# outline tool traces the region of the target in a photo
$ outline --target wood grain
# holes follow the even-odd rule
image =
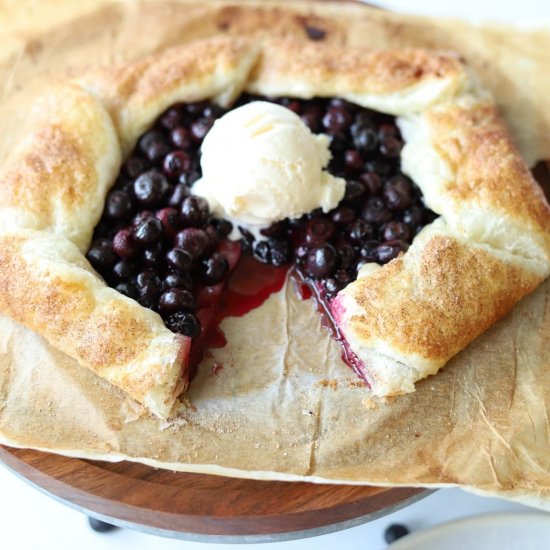
[[[318,528],[369,515],[377,516],[392,512],[393,508],[429,491],[417,488],[389,488],[248,480],[196,474],[177,473],[128,462],[112,463],[75,459],[31,450],[0,447],[0,459],[11,469],[54,496],[94,513],[125,522],[143,525],[149,528],[205,535],[233,536],[279,534]]]

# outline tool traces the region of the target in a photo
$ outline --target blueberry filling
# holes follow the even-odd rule
[[[200,146],[205,135],[224,110],[208,101],[175,105],[166,110],[140,139],[134,151],[124,164],[109,196],[86,257],[111,287],[159,313],[170,330],[195,338],[201,333],[199,309],[202,295],[224,283],[231,271],[231,263],[224,253],[222,244],[233,229],[229,221],[213,217],[205,200],[191,194],[191,186],[200,176]],[[296,112],[312,131],[326,133],[331,137],[332,158],[328,171],[346,180],[346,193],[340,204],[330,212],[313,211],[298,219],[280,221],[261,231],[264,239],[258,240],[244,228],[240,228],[242,252],[265,264],[280,266],[293,264],[302,278],[315,284],[325,299],[329,299],[356,278],[358,270],[367,262],[387,263],[406,250],[419,230],[436,216],[424,206],[419,188],[400,171],[400,151],[404,143],[393,117],[359,107],[340,99],[266,98],[242,94],[235,106],[259,99],[279,103]]]

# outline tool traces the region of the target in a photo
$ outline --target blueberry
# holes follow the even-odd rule
[[[386,241],[392,241],[397,240],[410,241],[412,236],[410,228],[407,224],[402,222],[396,221],[391,221],[381,226],[380,232],[381,240]]]
[[[400,140],[392,137],[388,137],[380,142],[379,149],[381,154],[385,157],[391,159],[395,159],[399,156],[404,143]]]
[[[169,266],[178,270],[181,272],[186,272],[190,270],[192,264],[193,258],[189,252],[181,248],[172,248],[166,255],[166,259]]]
[[[360,152],[356,149],[349,149],[345,151],[344,159],[345,167],[348,171],[352,172],[356,172],[361,170],[363,166],[363,158]]]
[[[365,196],[366,192],[365,186],[362,182],[354,180],[346,181],[346,185],[345,194],[343,200],[348,203],[353,205],[359,201]]]
[[[181,311],[194,311],[196,306],[194,296],[190,291],[179,288],[173,288],[168,290],[161,295],[159,301],[159,310],[164,314],[172,314]]]
[[[169,130],[173,130],[181,124],[182,120],[182,115],[179,109],[172,107],[167,110],[160,118],[160,123],[165,129]]]
[[[149,157],[149,153],[150,149],[155,147],[158,145],[164,145],[164,135],[161,131],[155,130],[150,130],[141,137],[138,142],[138,148],[145,156]]]
[[[297,263],[301,263],[306,260],[309,250],[306,246],[302,245],[299,246],[294,249],[294,252]]]
[[[129,259],[134,257],[137,255],[138,249],[131,230],[129,229],[122,229],[116,233],[113,239],[113,249],[117,256],[124,259]]]
[[[214,119],[205,117],[202,117],[192,123],[190,130],[191,130],[191,139],[197,143],[203,142],[202,141],[214,123]]]
[[[308,221],[306,228],[306,243],[309,245],[314,245],[321,244],[329,240],[334,235],[334,225],[331,220],[323,217],[315,218]]]
[[[230,234],[233,229],[232,223],[224,219],[220,219],[214,218],[210,221],[215,230],[218,238],[222,238],[226,237]]]
[[[375,158],[367,161],[366,160],[365,167],[367,171],[376,173],[380,176],[387,176],[391,173],[393,169],[393,165],[385,159],[379,158]]]
[[[179,333],[194,339],[200,334],[201,328],[200,323],[196,316],[191,313],[181,312],[177,312],[166,319],[165,323],[167,327],[174,332]]]
[[[374,256],[376,261],[381,264],[385,264],[394,259],[398,256],[400,252],[407,250],[408,244],[402,241],[390,241],[385,243],[378,245],[374,251]]]
[[[129,177],[133,179],[137,178],[141,174],[147,169],[146,163],[143,159],[134,156],[129,158],[124,165],[124,170]]]
[[[240,241],[243,252],[247,252],[252,251],[255,238],[253,234],[244,227],[238,226],[239,231],[242,237]]]
[[[403,175],[399,175],[392,178],[385,184],[383,194],[384,199],[387,205],[391,210],[402,211],[410,207],[412,203],[412,186],[410,180]]]
[[[322,126],[320,113],[312,110],[303,112],[300,116],[301,120],[306,124],[312,132],[317,133],[321,131]]]
[[[209,250],[211,246],[211,242],[207,234],[204,230],[196,228],[187,228],[177,233],[174,239],[174,248],[181,248],[190,254],[193,259],[199,258]]]
[[[351,282],[353,281],[353,278],[348,271],[344,269],[339,269],[341,270],[337,270],[334,274],[334,279],[341,287],[342,288],[346,286]]]
[[[186,150],[190,148],[192,143],[191,137],[190,133],[188,129],[184,127],[178,126],[171,131],[170,136],[170,141],[175,147],[179,149]]]
[[[163,267],[164,261],[164,253],[162,245],[160,243],[156,243],[156,244],[149,248],[144,251],[142,257],[143,265],[146,267],[154,268],[158,271]]]
[[[389,221],[392,217],[383,200],[378,197],[370,198],[365,205],[362,212],[362,218],[368,222],[377,225],[383,224]]]
[[[285,240],[281,239],[275,239],[273,238],[268,240],[268,243],[270,251],[270,260],[271,264],[277,267],[283,266],[289,262],[291,258],[291,248],[289,242]]]
[[[391,123],[384,123],[379,126],[378,132],[378,136],[381,141],[388,138],[396,138],[400,137],[400,133],[396,125]]]
[[[342,152],[346,150],[349,146],[349,141],[345,134],[339,133],[333,133],[331,137],[330,149],[334,156],[332,160],[333,163],[338,161],[338,158]]]
[[[354,242],[359,244],[366,240],[372,239],[375,234],[375,230],[372,224],[362,219],[358,219],[349,227],[349,238]]]
[[[169,206],[176,207],[180,207],[184,199],[190,195],[190,191],[189,186],[183,183],[179,183],[174,187],[171,195],[168,202]]]
[[[146,155],[149,161],[156,163],[161,161],[170,151],[170,147],[166,143],[162,142],[156,142],[151,145],[148,149]]]
[[[280,104],[295,113],[298,114],[300,113],[301,107],[300,101],[295,99],[289,98],[282,98],[280,102]]]
[[[353,142],[356,148],[361,151],[370,152],[375,150],[378,144],[378,140],[376,132],[372,128],[361,126],[354,128],[355,124],[352,128]]]
[[[154,217],[150,217],[141,222],[135,229],[133,233],[134,239],[138,244],[146,246],[154,243],[160,239],[163,234],[163,226],[160,220]]]
[[[259,241],[254,247],[254,255],[260,262],[265,263],[270,263],[270,248],[267,241]]]
[[[185,152],[181,151],[173,151],[167,155],[164,159],[163,164],[163,169],[165,174],[169,177],[174,178],[178,177],[185,172],[190,169],[191,163],[189,156]]]
[[[366,240],[359,248],[359,255],[362,260],[365,260],[371,262],[375,262],[379,260],[376,254],[376,250],[380,244],[380,242],[376,240]]]
[[[138,298],[139,294],[135,286],[131,282],[125,281],[120,283],[115,286],[115,290],[128,297],[134,299]]]
[[[322,120],[323,127],[331,134],[335,134],[347,130],[352,122],[352,117],[348,110],[343,106],[330,106]]]
[[[144,270],[137,275],[135,281],[135,285],[138,291],[139,296],[138,299],[140,303],[146,307],[151,308],[155,306],[162,287],[161,282],[155,272],[151,270]]]
[[[211,103],[204,108],[202,112],[202,116],[208,118],[213,118],[215,119],[220,117],[224,114],[224,110],[221,106]]]
[[[113,272],[118,279],[128,279],[134,276],[137,272],[137,267],[135,263],[128,260],[120,260],[115,264],[113,268]]]
[[[334,223],[339,224],[345,225],[353,222],[356,216],[355,212],[352,208],[344,207],[339,207],[331,212],[331,218]]]
[[[340,268],[348,269],[352,266],[355,256],[355,252],[352,246],[344,244],[337,247],[336,248],[338,255]]]
[[[424,208],[417,206],[411,206],[410,208],[404,211],[402,217],[402,221],[407,224],[416,229],[418,226],[422,225],[424,216]]]
[[[181,288],[186,290],[193,291],[194,285],[193,281],[189,273],[173,272],[169,272],[165,277],[163,281],[163,288],[167,289],[174,288]]]
[[[208,203],[204,198],[196,196],[191,196],[184,199],[181,206],[181,219],[183,224],[190,227],[203,227],[206,225],[210,213]]]
[[[93,244],[87,254],[87,258],[95,269],[103,273],[104,273],[108,270],[117,262],[118,258],[113,249],[111,241],[104,239],[97,239]]]
[[[380,195],[382,191],[382,181],[379,175],[374,172],[365,172],[359,176],[360,181],[364,184],[368,192],[371,197]]]
[[[174,237],[178,230],[181,224],[181,220],[180,216],[179,211],[172,207],[167,207],[169,208],[164,208],[156,212],[155,217],[160,220],[164,230],[164,234],[170,238]]]
[[[179,176],[178,181],[178,182],[190,187],[200,178],[200,174],[199,171],[195,170],[191,170],[189,171],[184,173]]]
[[[352,135],[364,128],[368,128],[376,131],[376,125],[373,118],[374,112],[366,109],[362,109],[355,115],[354,122],[351,128]]]
[[[105,209],[106,215],[113,220],[125,220],[129,218],[132,210],[132,203],[127,193],[123,191],[113,191],[107,197]]]
[[[306,262],[306,266],[307,270],[312,277],[323,278],[329,276],[332,272],[335,266],[337,257],[336,252],[333,246],[329,244],[324,244],[309,251]]]
[[[151,170],[140,175],[134,182],[133,187],[134,195],[141,205],[145,207],[153,207],[158,205],[170,187],[164,175],[154,170]]]
[[[155,217],[155,215],[152,211],[146,210],[144,210],[140,212],[132,219],[130,226],[134,231],[144,220],[145,220],[149,218]]]
[[[204,109],[208,107],[210,103],[206,100],[200,100],[202,101],[198,101],[186,104],[185,107],[188,113],[190,113],[196,115],[203,113]]]
[[[263,236],[270,237],[280,237],[285,234],[287,229],[287,225],[285,220],[280,220],[282,221],[275,222],[266,228],[260,230],[260,232]]]
[[[228,270],[228,263],[226,258],[220,253],[215,252],[210,258],[203,259],[200,265],[200,271],[201,279],[208,285],[219,283],[225,276]]]
[[[323,287],[325,291],[327,299],[331,299],[342,289],[342,285],[337,281],[333,278],[328,278],[323,281]]]

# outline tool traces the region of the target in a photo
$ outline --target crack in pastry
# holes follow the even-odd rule
[[[159,416],[168,416],[176,397],[185,385],[191,338],[175,334],[165,326],[160,316],[105,285],[83,257],[121,160],[127,156],[140,136],[169,105],[212,99],[226,108],[244,91],[265,96],[290,96],[306,100],[321,97],[341,98],[359,106],[397,116],[406,143],[403,152],[403,170],[421,188],[427,205],[441,217],[418,234],[407,252],[376,269],[369,263],[328,304],[373,391],[380,396],[414,391],[414,382],[436,371],[536,287],[550,272],[550,208],[513,144],[490,99],[473,84],[461,60],[455,54],[422,50],[362,51],[283,41],[250,42],[232,38],[211,40],[164,52],[123,67],[103,70],[55,86],[37,106],[40,117],[14,151],[0,177],[0,285],[0,311],[43,336],[48,342],[128,393]],[[142,240],[146,240],[159,229],[156,222],[143,219]],[[156,187],[151,177],[138,188],[145,194]],[[124,209],[124,198],[109,201],[107,208]]]

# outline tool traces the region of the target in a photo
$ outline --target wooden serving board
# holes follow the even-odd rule
[[[390,488],[249,480],[198,474],[189,474],[155,469],[141,464],[125,462],[113,463],[84,460],[24,449],[14,449],[0,446],[0,459],[11,469],[31,483],[54,497],[91,515],[118,525],[129,526],[154,533],[190,539],[226,542],[282,540],[329,532],[366,522],[391,512],[429,494],[428,490],[417,488]]]

